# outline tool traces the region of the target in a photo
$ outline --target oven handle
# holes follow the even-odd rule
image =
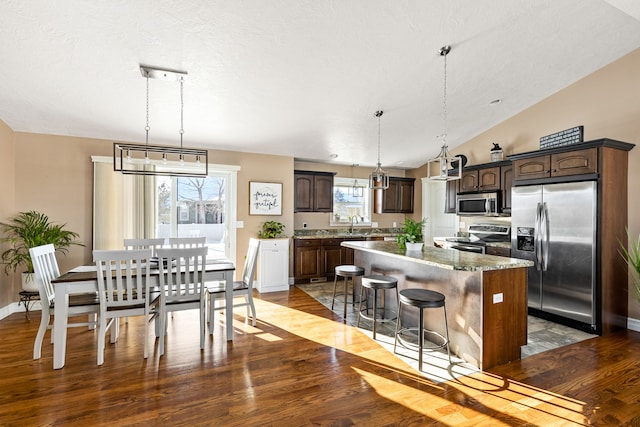
[[[477,253],[484,253],[484,248],[481,246],[469,245],[459,244],[457,245],[453,245],[452,244],[451,249],[455,249],[457,250],[470,252]]]

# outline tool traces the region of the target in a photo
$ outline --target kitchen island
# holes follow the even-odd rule
[[[410,252],[398,248],[396,242],[364,241],[344,241],[342,246],[354,249],[354,264],[364,268],[367,274],[384,274],[398,279],[398,290],[409,288],[425,288],[445,294],[450,339],[452,352],[469,363],[483,370],[515,360],[520,359],[521,346],[527,344],[527,268],[534,264],[529,261],[425,246],[422,251]],[[425,310],[425,326],[444,335],[444,322],[441,310]],[[403,310],[402,324],[417,323],[417,310]],[[386,304],[394,311],[395,298],[386,297]]]

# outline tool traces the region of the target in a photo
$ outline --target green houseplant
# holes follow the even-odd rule
[[[629,249],[620,241],[621,254],[629,266],[632,270],[632,276],[635,287],[637,300],[640,302],[640,235],[634,240],[628,232],[629,240]]]
[[[420,222],[408,217],[404,221],[401,234],[399,234],[397,239],[399,248],[410,250],[417,250],[421,249],[423,241],[423,235],[422,230],[427,219],[422,219]],[[419,248],[411,244],[418,244]]]
[[[282,235],[285,225],[277,221],[267,221],[262,224],[262,228],[258,232],[258,237],[262,239],[266,239],[282,237]]]
[[[10,248],[4,251],[1,255],[5,273],[14,272],[22,265],[27,269],[23,274],[23,289],[31,291],[37,291],[37,284],[32,280],[33,266],[29,252],[29,248],[52,243],[56,249],[66,254],[71,245],[83,245],[77,242],[78,234],[65,229],[66,224],[55,224],[50,221],[47,215],[36,211],[21,212],[6,222],[0,222],[0,229],[3,234],[0,242],[9,243]]]

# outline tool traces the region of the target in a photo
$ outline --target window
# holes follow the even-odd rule
[[[236,200],[237,176],[238,166],[209,165],[209,176],[204,178],[157,176],[124,175],[113,171],[112,158],[92,156],[94,166],[94,249],[122,249],[124,238],[148,238],[191,237],[206,236],[209,249],[208,258],[235,258]]]
[[[365,179],[345,178],[335,177],[333,189],[333,211],[329,225],[350,225],[352,217],[356,217],[356,223],[360,225],[371,225],[371,191],[367,188],[368,181]],[[363,195],[359,197],[354,194],[354,185],[361,187]]]
[[[225,257],[225,240],[226,236],[225,213],[226,209],[225,205],[226,179],[224,175],[213,174],[204,178],[156,176],[156,198],[157,202],[156,215],[156,237],[164,238],[173,237],[206,237],[209,249],[208,258],[220,258]]]

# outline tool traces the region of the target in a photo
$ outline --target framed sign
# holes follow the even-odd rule
[[[249,195],[249,215],[282,215],[282,183],[250,182]]]

